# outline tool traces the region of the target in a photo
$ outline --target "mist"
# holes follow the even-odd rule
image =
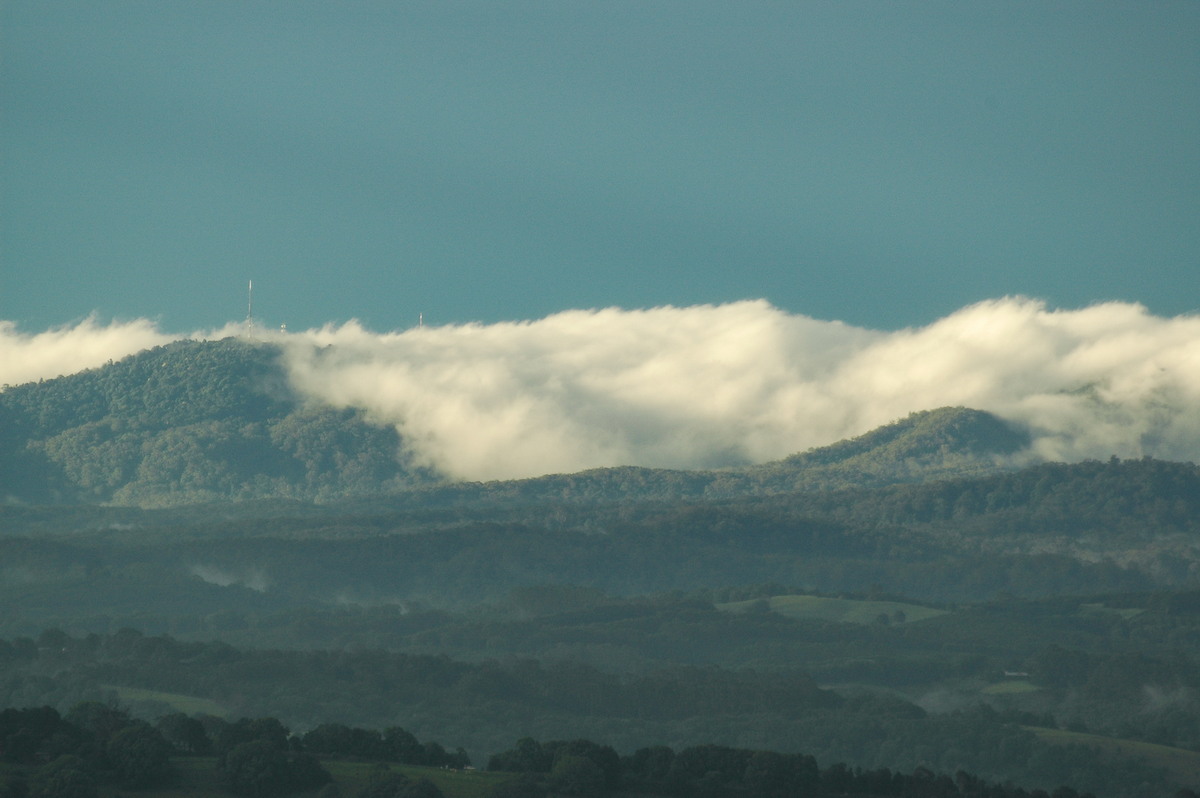
[[[21,332],[13,322],[0,320],[0,385],[17,385],[74,373],[141,350],[167,343],[180,337],[161,333],[154,323],[146,319],[100,324],[93,316],[73,325],[65,325],[34,334]]]
[[[238,572],[234,572],[215,565],[195,564],[188,568],[188,572],[206,582],[220,587],[239,586],[245,587],[260,593],[266,592],[270,586],[270,580],[263,571],[255,568],[245,568]]]
[[[353,322],[300,332],[259,334],[283,346],[283,361],[295,389],[315,402],[361,409],[371,421],[396,427],[416,461],[456,478],[475,480],[514,478],[624,464],[682,468],[704,468],[763,462],[854,436],[918,411],[954,404],[986,410],[1030,430],[1034,441],[1029,458],[1072,461],[1148,455],[1171,460],[1200,460],[1200,316],[1157,317],[1138,304],[1113,302],[1076,310],[1053,310],[1033,299],[1007,298],[972,305],[923,327],[881,332],[786,312],[760,300],[707,306],[565,311],[535,321],[440,326],[376,334]],[[0,382],[13,383],[93,365],[169,339],[147,322],[102,326],[91,322],[31,337],[0,325]],[[62,340],[93,342],[67,359]]]
[[[869,431],[913,412],[954,404],[987,410],[1031,430],[1034,457],[1058,460],[1143,456],[1194,461],[1200,449],[1200,317],[1158,318],[1136,304],[1107,303],[1080,310],[1051,310],[1034,300],[1011,298],[974,304],[925,327],[884,333],[787,313],[761,300],[700,307],[565,312],[531,322],[422,328],[380,336],[352,323],[288,337],[286,363],[297,388],[335,406],[363,408],[377,422],[394,425],[423,462],[455,477],[470,479],[512,478],[622,464],[693,468],[764,462]]]
[[[101,323],[93,315],[73,324],[55,327],[38,333],[22,332],[14,322],[0,320],[0,386],[16,385],[73,374],[137,352],[184,338],[213,340],[237,334],[242,326],[231,323],[219,329],[182,334],[171,334],[160,331],[156,323],[147,319],[139,319]]]

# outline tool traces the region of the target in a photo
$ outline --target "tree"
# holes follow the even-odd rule
[[[169,781],[173,774],[169,759],[171,746],[156,729],[143,722],[136,722],[112,736],[105,748],[106,758],[119,784],[124,787],[139,788],[161,784]]]
[[[501,753],[492,755],[488,764],[488,770],[534,773],[544,773],[549,772],[553,759],[551,755],[544,751],[543,746],[535,739],[527,737],[519,739],[515,748]]]
[[[751,756],[751,751],[710,744],[690,747],[679,752],[673,760],[670,777],[680,787],[703,782],[710,786],[723,786],[740,782]]]
[[[553,793],[571,796],[598,796],[605,790],[605,774],[596,763],[584,756],[572,754],[558,756],[546,782]]]
[[[336,723],[323,723],[307,732],[302,736],[305,749],[319,755],[350,755],[360,753],[354,750],[352,729],[344,724]]]
[[[642,782],[648,784],[656,784],[664,782],[667,778],[676,753],[670,747],[661,745],[639,749],[626,762],[627,769],[630,775]]]
[[[222,728],[217,737],[215,749],[220,755],[243,743],[262,740],[281,750],[288,748],[289,730],[277,719],[270,716],[256,719],[243,718]]]
[[[382,739],[387,758],[403,764],[418,764],[424,753],[424,749],[415,736],[401,727],[393,726],[384,729]]]
[[[791,782],[787,759],[784,755],[770,751],[755,751],[747,764],[743,779],[753,794],[761,796],[786,796],[795,794]]]
[[[165,740],[179,753],[202,755],[209,754],[212,750],[212,744],[202,722],[183,713],[172,713],[161,717],[156,723],[156,727]]]
[[[15,763],[33,763],[41,757],[78,752],[86,735],[76,727],[64,721],[56,710],[48,706],[37,708],[17,709],[11,708],[0,711],[0,759]]]
[[[254,740],[238,744],[223,755],[218,764],[226,786],[231,792],[252,798],[264,798],[286,793],[288,779],[286,754],[276,746],[265,740]]]
[[[79,757],[71,755],[63,755],[44,765],[34,772],[29,781],[28,798],[96,798],[97,794],[95,777]]]
[[[552,774],[556,771],[560,760],[569,757],[582,757],[593,763],[599,770],[602,775],[602,788],[611,790],[619,787],[621,780],[621,766],[619,757],[613,748],[585,739],[578,739],[567,742],[547,742],[543,747],[546,752],[552,753],[553,759]]]
[[[236,794],[253,798],[268,798],[297,791],[315,788],[331,781],[331,777],[311,755],[285,750],[262,738],[239,744],[221,757],[217,765],[228,789]]]
[[[115,707],[94,701],[78,703],[66,714],[66,721],[93,735],[101,746],[105,745],[110,738],[133,722],[128,713]]]

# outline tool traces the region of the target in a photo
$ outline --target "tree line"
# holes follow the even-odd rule
[[[1169,783],[1145,764],[1083,748],[1069,749],[1043,741],[1030,726],[1086,728],[1174,742],[1195,740],[1194,667],[1188,659],[1113,657],[1047,648],[1028,660],[1041,687],[1010,700],[998,695],[995,708],[978,702],[950,712],[932,713],[894,695],[874,690],[829,691],[798,670],[671,667],[618,675],[572,661],[540,661],[524,658],[472,662],[378,650],[334,651],[266,651],[148,636],[129,630],[110,636],[73,637],[51,629],[35,639],[0,641],[0,705],[70,707],[82,700],[129,701],[143,717],[173,714],[165,701],[204,700],[217,711],[250,717],[271,716],[312,731],[309,750],[426,764],[460,764],[464,752],[417,741],[393,728],[399,724],[424,738],[456,739],[480,761],[503,745],[515,727],[541,739],[602,738],[621,750],[636,750],[661,740],[808,753],[823,762],[847,762],[868,770],[926,767],[947,772],[968,771],[987,779],[1070,784],[1098,793],[1127,794],[1143,786]],[[1175,703],[1155,713],[1138,710],[1148,677]],[[207,751],[201,734],[185,745],[193,753]],[[351,730],[356,727],[385,729],[380,733]],[[1048,708],[1071,714],[1051,718]],[[178,731],[172,744],[187,739]]]
[[[460,769],[470,765],[462,749],[450,754],[437,742],[420,743],[402,728],[370,729],[325,722],[302,734],[293,734],[275,717],[242,718],[232,723],[211,715],[167,714],[151,725],[114,706],[84,701],[63,715],[49,707],[0,710],[0,760],[10,766],[1,771],[1,798],[95,798],[103,786],[138,790],[179,784],[178,757],[210,757],[221,789],[244,798],[270,798],[315,790],[334,781],[321,760],[359,760]],[[909,775],[884,768],[865,770],[838,763],[821,769],[813,756],[703,744],[676,750],[664,745],[645,747],[622,757],[611,746],[582,738],[541,742],[528,737],[489,758],[487,770],[515,776],[495,781],[488,798],[546,798],[553,795],[574,796],[636,795],[714,798],[787,798],[850,795],[914,798],[1052,798],[1046,791],[992,783],[960,769],[953,777],[920,766]],[[429,781],[386,770],[356,793],[356,798],[440,798],[444,793]],[[1064,785],[1053,791],[1053,798],[1092,798]],[[319,794],[340,795],[335,785]]]

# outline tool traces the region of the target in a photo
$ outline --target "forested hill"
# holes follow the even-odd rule
[[[852,439],[758,466],[708,471],[689,471],[628,466],[594,469],[571,474],[554,474],[529,479],[480,483],[466,482],[423,487],[383,498],[388,507],[507,504],[664,502],[752,498],[800,492],[809,493],[852,488],[863,489],[1010,473],[1017,470],[1015,455],[1029,444],[1028,436],[990,413],[958,407],[921,412]]]
[[[0,394],[0,488],[8,500],[42,503],[97,502],[150,506],[271,496],[318,500],[401,488],[426,478],[404,465],[396,430],[368,424],[355,412],[309,406],[290,389],[278,361],[277,347],[233,338],[213,342],[182,341],[148,350],[96,369],[51,380],[8,388]]]
[[[141,352],[117,362],[70,376],[8,388],[0,392],[0,497],[27,503],[107,503],[144,506],[162,506],[271,497],[324,502],[446,483],[436,475],[413,466],[395,429],[370,424],[358,412],[317,406],[294,393],[279,362],[277,346],[231,338],[220,341],[183,341]],[[624,467],[486,485],[462,485],[452,489],[466,496],[506,499],[610,500],[722,498],[828,488],[877,486],[994,473],[1007,469],[1008,456],[1028,446],[1027,436],[989,413],[963,408],[945,408],[916,414],[857,438],[753,468],[700,472]]]

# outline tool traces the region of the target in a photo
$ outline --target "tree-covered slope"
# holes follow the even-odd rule
[[[80,502],[154,506],[273,497],[323,501],[403,490],[433,482],[435,476],[412,466],[394,429],[370,425],[357,412],[320,406],[295,393],[280,363],[278,347],[231,337],[221,341],[182,341],[148,350],[94,370],[0,390],[0,498],[30,503]],[[963,408],[944,408],[915,414],[860,437],[759,466],[717,471],[678,471],[627,466],[499,483],[460,485],[438,495],[423,493],[414,500],[593,501],[736,497],[833,488],[874,486],[994,473],[1011,468],[1011,455],[1028,446],[1027,436],[989,413]]]
[[[241,608],[349,601],[368,603],[419,600],[446,607],[494,599],[524,585],[573,584],[624,595],[768,582],[831,593],[880,591],[931,601],[981,600],[1002,593],[1031,596],[1150,590],[1193,585],[1200,570],[1200,469],[1190,464],[1139,461],[1044,465],[998,476],[852,491],[806,492],[715,500],[479,502],[449,500],[452,488],[437,489],[438,503],[416,491],[316,506],[300,502],[266,501],[162,509],[0,506],[0,607],[8,597],[34,625],[83,611],[127,618],[142,612],[207,614],[225,608],[224,597]],[[213,586],[242,585],[238,596]]]
[[[1030,443],[1028,436],[1014,429],[990,413],[961,407],[953,407],[931,412],[914,413],[902,420],[849,440],[807,453],[795,455],[782,461],[791,465],[840,464],[854,463],[883,454],[896,460],[936,461],[939,457],[974,454],[984,457],[1014,453]]]
[[[0,393],[0,488],[7,499],[31,502],[108,502],[149,506],[271,496],[320,499],[376,492],[410,484],[415,477],[401,464],[399,439],[394,430],[368,424],[354,412],[309,406],[291,390],[277,362],[279,351],[270,345],[232,338],[214,342],[183,341],[148,350],[97,369],[42,382],[12,387]]]
[[[745,478],[754,484],[758,493],[771,493],[852,487],[869,487],[988,475],[1012,470],[1017,466],[1013,456],[1030,446],[1030,435],[990,413],[963,407],[945,407],[911,414],[907,417],[854,438],[793,455],[782,460],[745,470]]]
[[[722,499],[857,488],[866,488],[1003,474],[1017,469],[1019,461],[1013,457],[1029,444],[1029,435],[987,412],[958,407],[922,411],[858,437],[757,466],[711,471],[689,471],[626,466],[500,482],[459,484],[429,488],[394,498],[394,503],[410,506],[415,503],[434,504],[577,502],[617,502]]]

